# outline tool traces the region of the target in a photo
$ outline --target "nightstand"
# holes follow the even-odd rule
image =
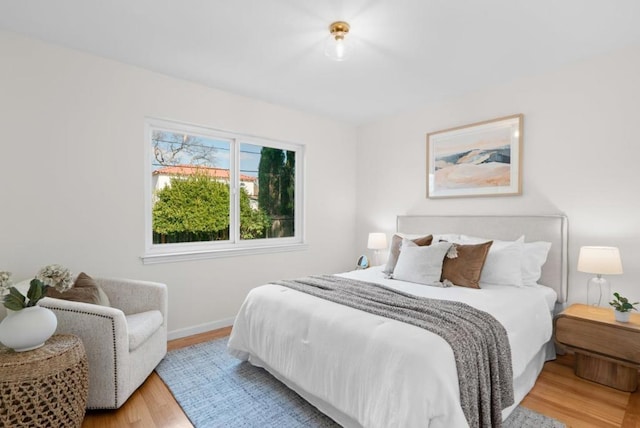
[[[640,366],[640,315],[633,313],[628,324],[615,321],[613,309],[574,304],[557,316],[554,322],[555,326],[555,341],[560,347],[574,352],[576,356],[575,363],[575,372],[577,376],[624,391],[635,391],[637,387],[638,373]]]
[[[54,335],[41,347],[31,351],[17,352],[0,345],[0,427],[81,427],[84,418],[88,392],[88,365],[84,345],[78,337],[71,335]]]

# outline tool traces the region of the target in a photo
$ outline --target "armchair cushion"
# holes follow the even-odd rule
[[[157,331],[163,323],[163,316],[159,310],[154,310],[126,316],[126,318],[128,329],[128,337],[129,351],[132,351],[136,349]]]
[[[120,309],[127,315],[139,313],[151,310],[160,310],[165,317],[167,310],[167,294],[166,285],[160,283],[128,279],[108,278],[96,278],[96,281],[108,296],[112,306]]]

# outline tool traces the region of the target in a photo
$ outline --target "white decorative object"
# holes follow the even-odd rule
[[[629,311],[625,312],[621,312],[617,310],[614,310],[615,317],[616,321],[621,322],[625,322],[623,323],[629,322],[631,312]]]
[[[29,351],[40,347],[52,336],[56,329],[57,325],[57,319],[53,311],[43,307],[37,306],[31,306],[18,311],[11,311],[0,323],[0,342],[6,346],[13,349],[17,352]]]
[[[587,285],[587,300],[589,305],[596,306],[602,306],[607,300],[611,298],[611,288],[609,283],[602,275],[622,274],[623,270],[619,250],[615,247],[587,246],[582,246],[580,250],[577,270],[581,272],[596,274],[596,277],[590,279]]]

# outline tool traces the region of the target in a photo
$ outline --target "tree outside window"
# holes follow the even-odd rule
[[[152,237],[154,245],[201,242],[229,242],[232,237],[233,219],[233,206],[238,214],[236,235],[241,240],[252,240],[294,237],[296,232],[296,151],[260,144],[241,142],[235,138],[218,138],[205,134],[201,135],[162,129],[153,129],[151,133],[152,158]],[[239,171],[233,172],[233,156],[238,156]],[[237,188],[237,199],[232,196],[233,188]]]

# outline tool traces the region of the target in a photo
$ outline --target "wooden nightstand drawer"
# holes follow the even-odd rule
[[[578,376],[625,391],[633,391],[637,388],[638,369],[640,365],[640,315],[633,314],[629,323],[622,323],[615,321],[612,309],[575,304],[571,306],[555,318],[555,339],[558,344],[576,354],[576,361],[575,372]]]
[[[620,359],[636,364],[640,364],[640,330],[627,330],[615,325],[565,316],[560,316],[556,321],[556,339],[559,343]]]

